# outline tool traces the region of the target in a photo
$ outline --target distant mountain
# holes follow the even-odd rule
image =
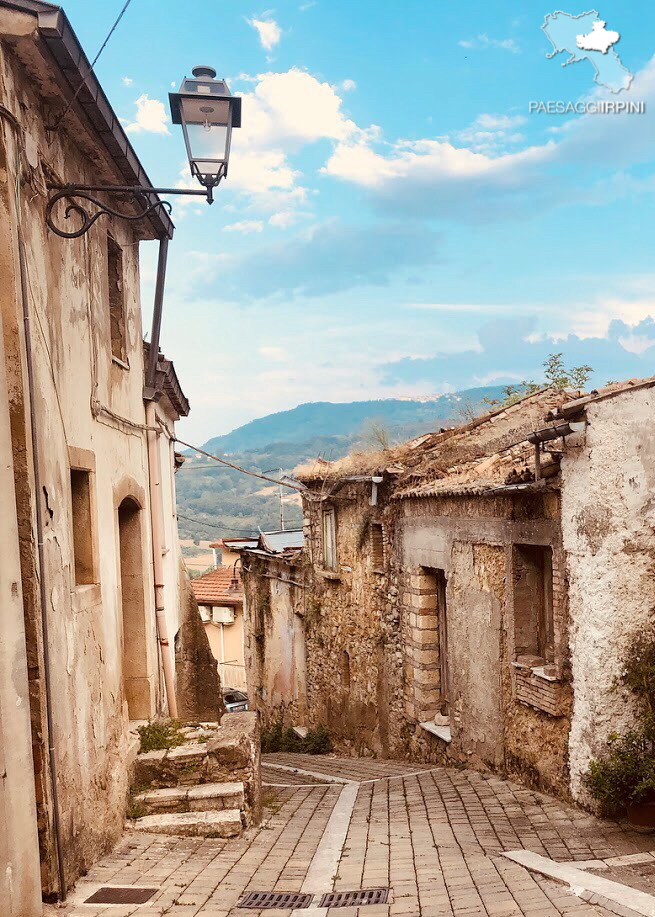
[[[396,439],[407,438],[437,428],[444,423],[450,423],[462,413],[468,404],[477,409],[486,398],[499,397],[500,386],[476,388],[457,393],[434,396],[429,399],[388,399],[345,403],[315,402],[302,404],[290,410],[274,413],[252,421],[223,436],[212,437],[203,447],[206,451],[227,453],[264,447],[272,443],[307,443],[316,437],[349,436],[360,431],[367,421],[374,420],[383,423]]]
[[[288,474],[299,464],[320,456],[328,460],[340,458],[354,448],[372,448],[370,425],[394,443],[448,426],[467,422],[472,416],[485,410],[484,398],[500,398],[501,386],[471,389],[426,400],[396,399],[343,403],[318,402],[303,404],[291,410],[276,413],[252,421],[223,436],[212,437],[202,448],[211,454],[229,457],[232,462],[250,470],[270,473],[270,469],[279,469]],[[274,485],[229,469],[188,451],[188,460],[176,476],[179,530],[182,538],[214,539],[278,528],[280,523],[279,489]],[[285,526],[299,526],[302,518],[298,496],[290,492],[284,501]]]

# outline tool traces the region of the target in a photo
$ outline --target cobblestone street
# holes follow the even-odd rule
[[[105,914],[109,917],[153,917],[165,914],[171,917],[252,917],[261,911],[236,907],[246,892],[305,892],[316,895],[311,908],[298,909],[297,914],[354,916],[487,917],[590,917],[611,913],[597,902],[604,898],[587,894],[587,901],[572,892],[570,886],[542,876],[503,856],[507,851],[529,851],[560,864],[576,861],[599,877],[606,868],[616,882],[629,873],[628,862],[655,865],[655,857],[647,856],[655,841],[614,822],[600,820],[550,798],[495,777],[470,771],[386,761],[284,754],[264,755],[263,770],[266,812],[264,824],[233,841],[127,833],[112,853],[101,861],[78,884],[62,913],[76,917]],[[98,906],[83,903],[100,885],[144,885],[158,890],[151,900],[139,906]],[[316,906],[322,894],[368,888],[389,888],[388,903],[353,907],[326,908]],[[293,913],[289,908],[272,912],[279,917]],[[642,881],[639,887],[646,891],[651,887]]]

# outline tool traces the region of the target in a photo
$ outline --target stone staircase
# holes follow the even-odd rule
[[[225,838],[239,836],[244,828],[258,822],[261,816],[261,790],[259,737],[256,714],[252,713],[225,714],[220,723],[202,723],[197,727],[186,727],[181,730],[185,734],[186,744],[166,750],[141,753],[136,756],[133,780],[131,830],[174,835],[216,837]]]

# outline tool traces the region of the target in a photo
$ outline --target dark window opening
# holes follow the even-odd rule
[[[534,665],[541,661],[549,663],[554,661],[554,644],[552,566],[552,551],[550,547],[535,545],[515,545],[513,549],[513,582],[515,654],[517,658],[523,656],[534,657]]]
[[[111,236],[107,236],[108,276],[111,346],[112,356],[122,361],[126,361],[126,340],[123,265],[122,249]]]
[[[91,502],[91,476],[90,471],[71,469],[70,473],[72,505],[73,539],[75,578],[76,585],[85,585],[95,583],[93,548],[93,526]]]

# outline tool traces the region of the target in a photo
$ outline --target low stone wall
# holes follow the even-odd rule
[[[195,720],[208,721],[220,720],[225,711],[217,663],[211,651],[208,639],[201,621],[197,604],[186,569],[181,565],[179,575],[181,622],[180,630],[175,642],[175,658],[176,692],[178,707],[178,718],[187,722]]]
[[[246,826],[257,824],[261,819],[262,812],[261,767],[261,739],[258,713],[250,712],[225,714],[217,728],[213,726],[213,736],[205,742],[193,742],[166,750],[152,751],[138,755],[134,768],[134,784],[142,793],[145,789],[183,786],[195,786],[210,783],[244,783],[244,821]]]
[[[244,785],[246,825],[259,824],[262,814],[261,757],[261,738],[258,714],[249,710],[248,712],[224,714],[217,737],[208,742],[207,749],[208,762],[207,767],[208,779],[212,782],[241,781]]]

